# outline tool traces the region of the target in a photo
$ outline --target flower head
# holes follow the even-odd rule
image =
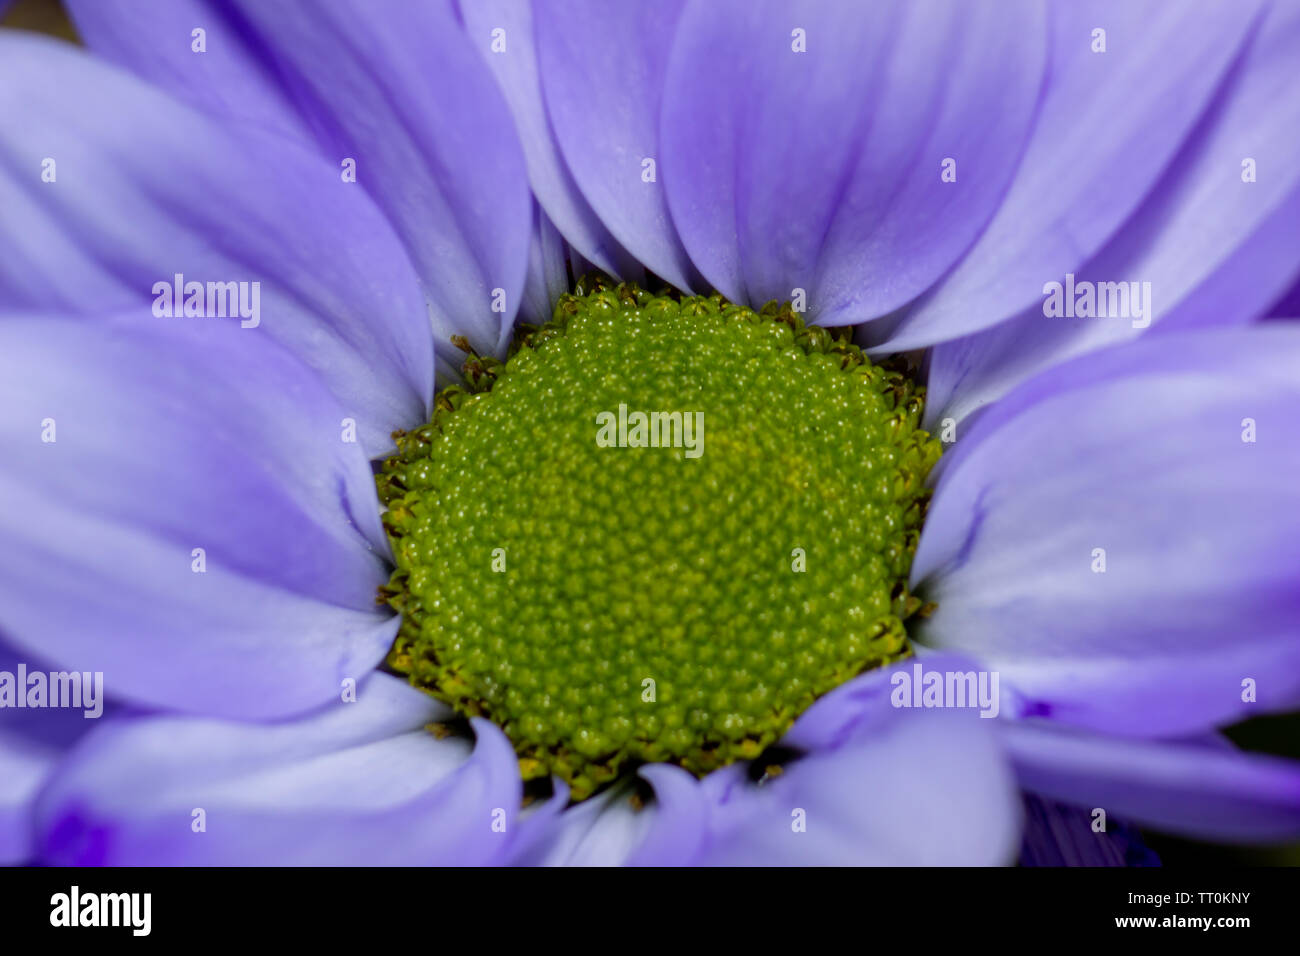
[[[1295,9],[1265,2],[1140,8],[1120,3],[559,2],[157,4],[69,0],[88,51],[8,31],[0,35],[0,205],[0,437],[0,625],[14,669],[102,674],[112,705],[84,737],[58,719],[0,723],[0,852],[7,861],[146,862],[1002,863],[1014,860],[1024,822],[1021,792],[1181,834],[1281,840],[1300,833],[1300,767],[1218,745],[1215,729],[1255,714],[1295,710],[1300,689],[1300,593],[1295,586],[1300,332],[1287,323],[1259,324],[1300,275]],[[575,284],[589,264],[615,279]]]

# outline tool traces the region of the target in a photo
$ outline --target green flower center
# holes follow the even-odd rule
[[[909,653],[904,619],[919,608],[905,586],[927,499],[924,483],[940,445],[919,427],[923,395],[906,374],[871,364],[858,348],[773,303],[756,313],[715,296],[677,299],[591,278],[558,302],[551,324],[523,330],[506,364],[471,356],[465,367],[470,387],[442,391],[432,423],[397,437],[398,452],[383,463],[378,483],[397,568],[381,596],[404,616],[389,665],[462,714],[489,717],[516,747],[525,780],[557,774],[580,800],[640,763],[667,760],[698,774],[763,753],[815,699],[851,678]]]

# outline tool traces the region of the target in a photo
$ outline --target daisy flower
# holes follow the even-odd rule
[[[1299,259],[1300,8],[1292,3],[774,0],[318,2],[67,0],[85,49],[15,31],[0,31],[0,502],[0,862],[126,864],[996,864],[1053,859],[1034,833],[1065,828],[1078,862],[1137,860],[1128,823],[1213,841],[1277,841],[1300,836],[1300,764],[1234,748],[1218,731],[1253,716],[1295,710],[1300,693],[1299,330],[1270,316],[1295,309]]]

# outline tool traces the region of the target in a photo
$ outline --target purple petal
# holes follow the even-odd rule
[[[36,837],[33,804],[37,794],[62,755],[59,749],[38,744],[24,737],[10,733],[4,721],[0,721],[0,865],[12,865],[27,862],[34,854]]]
[[[935,281],[970,244],[999,202],[1024,147],[1045,66],[1046,27],[1040,5],[1016,2],[965,5],[940,2],[886,2],[870,4],[721,0],[687,6],[679,26],[669,63],[661,132],[662,170],[674,221],[691,256],[706,278],[732,299],[752,304],[793,298],[796,287],[807,291],[809,315],[825,325],[853,324],[897,309]],[[958,182],[941,182],[942,163],[957,160]]]
[[[1191,329],[1243,323],[1269,316],[1270,307],[1300,275],[1300,241],[1294,224],[1300,220],[1300,182],[1247,234],[1242,236],[1239,245],[1192,290],[1186,293],[1173,308],[1156,317],[1160,320],[1153,327],[1153,333],[1177,332]]]
[[[1220,311],[1238,321],[1256,317],[1293,282],[1300,264],[1300,230],[1293,229],[1300,204],[1300,170],[1294,160],[1300,145],[1300,76],[1295,69],[1296,50],[1300,48],[1300,6],[1273,3],[1200,128],[1135,219],[1089,268],[1089,272],[1115,274],[1121,266],[1153,284],[1156,291],[1156,318],[1178,328],[1182,321],[1204,322],[1203,313]],[[1262,260],[1251,273],[1240,252],[1254,243]],[[1256,182],[1243,182],[1243,158],[1256,161]]]
[[[70,687],[67,692],[74,696],[73,706],[57,706],[52,702],[57,694],[47,696],[48,706],[28,707],[12,705],[0,709],[0,724],[11,739],[20,738],[38,747],[65,751],[101,719],[118,708],[93,681],[93,674],[88,680],[83,676],[81,683],[86,695],[79,706],[74,703],[79,690]],[[20,668],[30,676],[36,672],[47,674],[61,670],[47,659],[33,656],[30,652],[18,648],[14,642],[0,632],[0,670],[14,676],[16,682]]]
[[[654,801],[642,806],[629,787],[619,786],[567,809],[562,808],[569,792],[561,783],[556,797],[524,824],[529,831],[515,847],[510,863],[521,865],[570,866],[675,866],[689,862],[699,848],[708,812],[698,781],[681,768],[664,764],[653,764],[642,768],[639,775],[654,788]]]
[[[536,25],[538,62],[550,120],[568,167],[587,201],[619,242],[645,266],[681,290],[705,291],[704,283],[692,267],[672,222],[657,165],[660,157],[659,120],[665,70],[675,28],[684,0],[670,0],[653,4],[610,4],[597,0],[557,0],[547,4]]]
[[[310,128],[338,187],[365,190],[390,220],[423,282],[435,333],[441,344],[452,334],[465,334],[481,352],[503,351],[522,293],[527,260],[531,208],[522,153],[506,106],[491,76],[465,38],[451,0],[412,3],[389,1],[362,7],[339,0],[269,4],[236,0],[221,11],[205,9],[196,24],[212,23],[215,34],[207,40],[220,54],[212,61],[190,50],[191,21],[178,32],[173,12],[150,30],[138,3],[117,3],[111,11],[81,11],[98,27],[91,37],[122,63],[227,113],[255,122],[273,122],[287,100],[302,114],[294,123]],[[355,161],[355,184],[342,182],[343,162]]]
[[[570,790],[566,784],[557,778],[552,778],[555,792],[543,803],[533,802],[521,808],[506,854],[499,862],[505,865],[516,865],[544,860],[558,833],[565,826],[558,820],[568,807]]]
[[[387,675],[375,674],[358,688],[356,702],[340,703],[297,721],[275,724],[243,724],[184,717],[147,717],[121,720],[90,735],[38,801],[44,860],[61,865],[462,865],[490,862],[503,852],[522,790],[513,749],[494,725],[475,720],[476,745],[454,738],[437,740],[424,725],[449,713],[430,697]]]
[[[495,77],[512,113],[523,148],[532,189],[545,212],[568,242],[600,269],[623,278],[634,278],[638,268],[636,261],[613,237],[583,196],[561,154],[545,107],[535,47],[533,10],[527,0],[472,0],[458,3],[471,46],[479,50]]]
[[[217,714],[262,716],[293,713],[335,697],[343,678],[363,675],[383,657],[398,620],[375,608],[375,590],[388,576],[372,471],[359,443],[346,441],[343,412],[312,373],[258,332],[207,320],[152,320],[196,324],[141,326],[135,314],[121,320],[9,319],[0,326],[0,437],[7,452],[0,464],[0,603],[14,644],[75,670],[103,671],[111,694],[151,704]]]
[[[237,5],[315,123],[324,151],[336,165],[345,157],[356,158],[358,176],[400,233],[424,285],[439,339],[451,332],[466,334],[480,351],[504,352],[522,294],[527,264],[532,208],[522,151],[506,104],[491,75],[467,41],[451,0],[420,3],[389,2],[376,9],[337,2],[276,4],[239,0]],[[495,307],[497,295],[504,292],[504,310]]]
[[[1003,203],[975,245],[947,276],[906,311],[898,328],[880,344],[892,351],[930,345],[987,328],[1042,302],[1043,282],[1060,279],[1098,252],[1157,183],[1207,107],[1256,23],[1259,3],[1184,3],[1154,7],[1117,0],[1081,0],[1052,6],[1050,79],[1024,160]],[[1093,30],[1105,29],[1106,52],[1094,52]]]
[[[0,233],[0,311],[50,311],[90,317],[141,307],[147,323],[248,323],[245,334],[285,344],[324,378],[356,422],[361,443],[372,455],[391,447],[391,430],[425,420],[432,391],[432,343],[420,289],[401,245],[383,217],[363,193],[339,180],[338,170],[278,135],[225,127],[64,43],[8,33],[0,37],[0,105],[9,119],[0,130],[0,149],[10,159],[0,177],[0,207],[5,209],[5,228]],[[179,273],[190,283],[247,282],[249,318],[154,318],[148,312],[162,285],[170,289]],[[253,290],[258,291],[258,314],[251,311]]]
[[[704,838],[710,812],[700,782],[685,770],[666,764],[652,764],[641,768],[639,775],[653,787],[655,814],[646,837],[628,861],[629,866],[677,866],[694,859]]]
[[[1032,723],[1011,723],[1004,728],[1004,736],[1023,786],[1034,793],[1087,808],[1102,808],[1106,814],[1171,833],[1224,841],[1263,842],[1300,839],[1300,763],[1196,742],[1123,740]]]
[[[819,701],[796,725],[785,742],[812,750],[760,785],[750,784],[743,766],[727,767],[705,779],[705,789],[712,802],[708,839],[700,861],[712,865],[990,865],[1012,861],[1019,843],[1020,799],[999,748],[993,723],[969,709],[896,709],[890,703],[890,671],[871,672]],[[926,667],[958,666],[954,657],[929,658]]]
[[[212,0],[65,0],[65,5],[84,44],[101,57],[126,68],[204,111],[296,138],[306,145],[313,141],[313,133],[246,22],[233,9]]]
[[[869,671],[824,695],[799,717],[782,741],[781,745],[812,753],[834,751],[841,748],[854,737],[867,734],[879,723],[892,718],[888,704],[891,676],[897,670],[910,668],[915,660],[910,658],[893,666]],[[954,655],[942,655],[942,662],[962,660]]]
[[[554,306],[560,295],[568,291],[567,252],[565,242],[545,212],[535,202],[533,229],[529,260],[529,269],[519,316],[522,321],[537,324],[543,324],[551,320]]]
[[[1093,816],[1085,809],[1025,794],[1026,817],[1024,838],[1018,865],[1030,867],[1059,866],[1160,866],[1159,857],[1144,844],[1139,834],[1120,820],[1107,818],[1105,830],[1093,830]]]
[[[36,825],[33,807],[41,788],[74,743],[113,710],[101,696],[92,701],[83,697],[77,707],[56,707],[52,699],[45,698],[50,705],[37,708],[16,705],[26,703],[31,675],[36,672],[48,674],[59,669],[13,647],[0,637],[0,669],[13,684],[18,697],[0,709],[0,865],[13,865],[33,860],[36,847]],[[76,694],[95,688],[92,674],[89,683],[78,684]]]
[[[1298,275],[1297,280],[1285,294],[1268,309],[1268,317],[1294,319],[1300,318],[1300,275]]]
[[[1300,424],[1293,413],[1300,399],[1300,330],[1281,324],[1241,330],[1150,337],[1067,364],[1028,382],[980,415],[944,461],[912,570],[913,581],[938,607],[921,629],[920,639],[929,645],[972,655],[997,671],[1031,701],[1032,712],[1117,733],[1156,736],[1196,731],[1251,713],[1290,708],[1300,702],[1300,594],[1294,574],[1300,563],[1300,484]]]
[[[1035,290],[1038,302],[1002,326],[936,348],[932,357],[928,420],[962,416],[1007,392],[1019,381],[1076,355],[1140,335],[1149,324],[1153,331],[1240,323],[1258,318],[1294,282],[1300,267],[1300,170],[1292,160],[1300,146],[1300,80],[1292,66],[1300,35],[1300,8],[1277,6],[1252,35],[1202,119],[1144,203],[1105,248],[1075,272],[1074,282],[1149,282],[1151,307],[1143,317],[1060,318],[1044,316],[1042,291],[1046,281],[1064,282],[1064,272],[1040,272],[1035,281],[1024,280],[1024,303]],[[1242,182],[1244,156],[1257,163],[1257,182]],[[890,347],[909,347],[906,338],[891,341]],[[1236,14],[1239,8],[1220,6],[1211,9]]]
[[[511,862],[517,865],[540,866],[621,866],[641,843],[653,815],[634,806],[631,792],[623,788],[617,788],[586,800],[560,813],[551,820],[543,837],[531,845],[526,852],[512,857]]]

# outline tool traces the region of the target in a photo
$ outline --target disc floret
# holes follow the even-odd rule
[[[381,596],[404,616],[388,664],[462,714],[493,719],[514,743],[525,779],[557,774],[580,800],[638,763],[667,760],[698,774],[763,753],[817,697],[859,674],[909,653],[904,620],[919,608],[905,586],[928,496],[924,479],[939,455],[939,444],[919,427],[923,393],[903,371],[872,364],[845,336],[805,324],[789,307],[771,303],[757,313],[714,296],[677,298],[592,276],[558,301],[551,323],[522,329],[506,363],[469,355],[465,384],[439,393],[432,422],[396,437],[398,451],[383,463],[378,484],[397,568]],[[626,423],[639,413],[650,423],[639,436]],[[682,435],[678,422],[700,423],[699,435]],[[619,442],[607,430],[617,415]]]

